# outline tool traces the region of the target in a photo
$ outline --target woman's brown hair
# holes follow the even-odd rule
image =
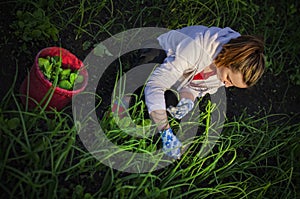
[[[261,77],[264,71],[265,67],[265,60],[263,52],[264,52],[264,44],[263,40],[257,37],[249,35],[243,35],[235,39],[231,39],[229,43],[223,45],[223,48],[216,58],[214,62],[217,67],[221,67],[223,66],[228,67],[235,72],[241,72],[243,76],[243,80],[248,87],[253,86]]]

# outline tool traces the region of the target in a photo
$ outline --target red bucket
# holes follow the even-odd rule
[[[77,58],[77,57],[67,50],[59,47],[50,47],[42,49],[35,58],[34,64],[30,71],[30,74],[26,78],[21,85],[20,90],[21,95],[21,100],[24,105],[26,104],[26,97],[28,93],[28,108],[32,109],[37,106],[36,102],[40,103],[44,97],[48,94],[48,97],[43,101],[42,106],[47,102],[50,96],[49,91],[52,86],[52,82],[45,78],[38,64],[38,58],[42,57],[44,58],[48,56],[62,56],[62,67],[69,66],[71,70],[79,70],[79,73],[84,76],[84,81],[81,83],[79,88],[75,90],[68,90],[56,87],[49,103],[46,108],[46,110],[50,110],[50,108],[56,108],[57,111],[62,109],[71,102],[73,96],[83,91],[87,85],[88,79],[88,74],[86,69],[83,65],[82,61]],[[29,87],[27,89],[27,84]],[[29,86],[28,84],[29,79]]]

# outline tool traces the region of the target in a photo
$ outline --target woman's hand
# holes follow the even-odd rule
[[[183,146],[182,145],[181,143],[173,133],[172,129],[170,128],[160,131],[163,144],[163,151],[166,155],[175,159],[180,159],[181,154],[181,150],[179,149]]]
[[[184,98],[182,98],[179,102],[177,106],[176,107],[170,106],[167,110],[174,118],[178,119],[182,119],[188,112],[192,110],[194,106],[194,102],[190,99]]]

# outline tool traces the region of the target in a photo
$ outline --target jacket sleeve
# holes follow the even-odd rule
[[[164,63],[159,66],[154,70],[149,79],[146,85],[145,90],[145,94],[146,102],[148,109],[149,113],[154,110],[166,110],[164,96],[164,92],[172,87],[178,79],[180,79],[186,70],[188,70],[192,68],[196,68],[196,63],[200,56],[203,51],[195,50],[198,48],[198,44],[190,37],[186,36],[186,38],[181,41],[177,46],[174,52],[165,59]]]

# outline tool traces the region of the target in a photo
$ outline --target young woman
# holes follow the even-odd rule
[[[259,80],[263,73],[265,66],[265,62],[263,53],[264,49],[264,44],[262,40],[254,36],[248,35],[242,35],[228,27],[224,28],[199,26],[190,26],[177,30],[172,30],[158,37],[159,44],[166,52],[167,56],[162,64],[156,68],[149,79],[145,88],[145,97],[146,103],[150,116],[157,125],[162,137],[163,145],[163,151],[169,156],[176,158],[180,158],[180,151],[181,143],[174,134],[168,123],[167,111],[175,118],[180,119],[193,109],[195,99],[208,93],[213,94],[222,86],[228,87],[233,86],[241,88],[246,88],[252,86]],[[166,107],[164,92],[171,88],[177,90],[180,94],[180,101],[176,107]]]

